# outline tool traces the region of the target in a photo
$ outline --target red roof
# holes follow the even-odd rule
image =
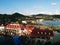
[[[31,36],[33,37],[44,36],[42,37],[47,36],[53,36],[53,31],[51,30],[41,30],[33,29],[32,33],[31,31]]]
[[[23,25],[21,24],[17,25],[13,25],[9,24],[5,27],[10,28],[22,28]]]

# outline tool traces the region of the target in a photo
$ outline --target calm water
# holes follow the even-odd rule
[[[38,41],[36,42],[33,40],[24,40],[27,39],[22,37],[21,43],[20,41],[20,37],[18,36],[14,36],[12,40],[12,38],[1,35],[0,36],[0,45],[36,45],[34,44],[38,45],[42,45],[44,43],[42,42],[41,44],[40,40],[36,40]],[[44,45],[59,45],[60,43],[60,42],[58,42],[52,43],[48,41],[49,42],[45,42]],[[23,43],[22,44],[22,42],[23,42]]]
[[[53,20],[55,21],[48,20],[45,20],[37,22],[41,24],[48,25],[59,26],[60,24],[60,20]]]
[[[0,36],[0,45],[14,45],[14,44],[13,40],[9,37],[8,37],[1,35]]]

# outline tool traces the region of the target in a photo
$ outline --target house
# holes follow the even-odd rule
[[[6,27],[6,32],[7,32],[11,34],[13,33],[15,35],[20,35],[18,36],[30,34],[32,32],[32,28],[28,25],[18,24],[8,24]]]
[[[49,37],[49,38],[54,36],[53,31],[51,30],[44,30],[36,28],[34,28],[31,33],[31,37],[38,38],[39,37],[40,38],[44,38],[44,39],[48,37]]]
[[[17,34],[18,36],[18,33],[21,29],[23,25],[21,24],[8,24],[6,27],[6,31],[9,35],[9,33],[12,34],[12,32],[15,36]]]
[[[5,30],[5,28],[3,24],[1,25],[0,26],[0,34],[4,34]]]
[[[23,24],[27,24],[27,21],[22,21]]]

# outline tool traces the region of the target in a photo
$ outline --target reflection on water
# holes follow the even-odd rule
[[[55,21],[48,20],[44,20],[41,22],[39,21],[40,24],[48,25],[59,26],[60,24],[60,20],[53,20]]]
[[[35,38],[34,40],[32,39],[26,38],[28,37],[23,37],[15,36],[12,38],[13,37],[9,37],[1,35],[0,36],[0,45],[59,45],[60,43],[60,42],[51,43],[50,41],[44,42],[43,40],[42,42],[39,40],[35,41]]]
[[[12,38],[1,35],[0,36],[0,45],[14,45],[14,43],[12,39]]]

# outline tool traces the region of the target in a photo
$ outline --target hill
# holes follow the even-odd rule
[[[0,14],[0,24],[8,24],[9,23],[18,21],[19,18],[20,20],[25,18],[27,16],[22,15],[24,14],[15,13],[13,14],[9,15],[11,14]]]
[[[18,21],[20,24],[22,20],[27,20],[28,18],[28,22],[30,20],[40,19],[41,18],[47,20],[52,20],[57,18],[60,19],[60,15],[53,15],[43,14],[39,14],[28,16],[26,16],[22,14],[15,12],[17,13],[11,14],[0,14],[0,24],[4,24],[5,25],[9,23],[14,23]]]
[[[38,18],[42,18],[46,19],[46,18],[50,19],[48,18],[59,18],[60,20],[60,15],[55,15],[43,14],[35,14],[37,15],[32,15],[32,17]]]

